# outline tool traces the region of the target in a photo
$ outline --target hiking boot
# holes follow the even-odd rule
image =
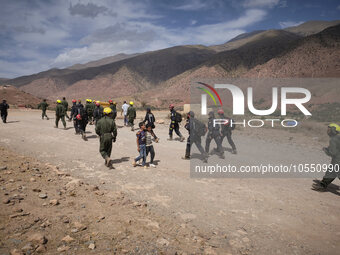
[[[82,135],[82,139],[85,141],[87,141],[87,138],[85,134],[83,132]]]
[[[185,139],[182,135],[180,138],[180,142],[183,142]]]
[[[50,120],[48,119],[50,118],[46,117],[47,120]]]
[[[136,161],[134,159],[132,162],[133,167],[136,167],[137,165]]]

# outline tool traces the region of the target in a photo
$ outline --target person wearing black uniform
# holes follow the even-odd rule
[[[186,129],[188,130],[189,136],[187,139],[187,142],[185,156],[181,159],[186,159],[186,160],[190,159],[191,145],[195,144],[203,157],[203,163],[207,163],[208,154],[205,152],[201,144],[201,137],[198,131],[198,127],[199,125],[198,121],[194,117],[194,113],[195,112],[191,111],[187,114],[187,120],[185,126]],[[204,125],[203,122],[202,125]]]
[[[109,106],[112,111],[111,116],[114,121],[117,115],[117,111],[116,107],[117,103],[115,102],[112,101],[114,100],[109,100]]]
[[[9,106],[6,101],[7,100],[3,100],[3,101],[0,105],[0,110],[1,116],[3,123],[7,123],[7,119]]]
[[[93,116],[95,121],[95,126],[99,120],[103,117],[103,108],[98,101],[97,103],[96,101],[96,106],[94,110]]]
[[[208,128],[208,133],[206,139],[205,151],[208,155],[209,153],[209,149],[211,141],[214,139],[215,142],[217,146],[217,150],[219,154],[220,158],[224,159],[224,152],[222,146],[221,136],[220,131],[220,125],[215,125],[214,127],[214,122],[215,116],[213,111],[211,111],[210,113],[209,111]]]
[[[156,144],[159,140],[159,139],[156,135],[153,130],[155,127],[154,122],[155,124],[155,118],[153,113],[152,113],[150,108],[147,108],[147,110],[144,120],[144,124],[145,122],[146,126],[150,126],[151,127],[151,131],[150,132],[155,139]]]
[[[219,111],[218,109],[219,118],[222,119],[228,120],[228,122],[224,125],[222,126],[221,131],[221,145],[223,142],[224,137],[227,137],[228,142],[230,145],[232,149],[232,154],[237,154],[236,146],[235,145],[233,141],[231,135],[232,137],[232,130],[236,129],[235,128],[235,123],[232,127],[231,124],[231,118],[226,117],[224,116],[224,112],[221,108]]]
[[[70,117],[73,121],[74,126],[75,130],[75,134],[79,134],[80,133],[79,129],[79,125],[77,121],[78,109],[77,101],[74,99],[73,98],[72,103],[71,112]]]
[[[182,135],[179,130],[179,121],[180,123],[182,118],[179,113],[177,113],[174,109],[174,105],[172,104],[169,105],[170,115],[170,121],[169,132],[169,136],[168,140],[170,140],[170,142],[173,138],[173,131],[180,137],[180,141],[183,142],[185,139]]]

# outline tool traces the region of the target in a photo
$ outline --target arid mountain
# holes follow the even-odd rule
[[[140,55],[139,53],[131,54],[126,54],[122,53],[114,56],[107,57],[99,60],[93,61],[83,64],[76,64],[72,66],[68,67],[68,69],[76,70],[85,69],[89,67],[95,67],[104,65],[116,62],[122,60],[134,57]]]
[[[6,99],[8,104],[12,105],[23,106],[36,107],[41,101],[42,100],[28,93],[22,91],[13,86],[7,85],[3,85],[5,86],[0,86],[0,100]]]
[[[290,27],[283,30],[294,33],[302,36],[306,36],[315,34],[320,32],[329,27],[335,26],[339,24],[340,24],[340,20],[337,20],[333,21],[308,21],[298,26]]]
[[[319,33],[302,39],[283,52],[276,58],[274,58],[263,64],[255,67],[245,74],[246,77],[340,77],[340,24],[326,29]]]

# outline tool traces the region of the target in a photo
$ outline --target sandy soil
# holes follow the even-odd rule
[[[131,161],[137,154],[134,133],[123,127],[121,118],[116,122],[119,127],[117,141],[113,147],[113,169],[106,168],[98,151],[99,145],[93,126],[89,126],[87,142],[76,136],[70,122],[68,130],[54,129],[54,119],[41,121],[39,111],[10,111],[8,125],[0,124],[0,144],[2,148],[0,166],[7,166],[1,173],[1,226],[1,253],[8,254],[14,247],[19,251],[29,243],[36,249],[52,254],[110,254],[114,253],[145,254],[257,254],[337,254],[339,249],[340,228],[338,179],[329,192],[321,193],[311,190],[312,179],[292,178],[288,179],[248,178],[237,178],[204,179],[190,178],[190,162],[181,160],[186,145],[177,141],[167,141],[167,125],[157,125],[155,132],[161,139],[159,144],[155,144],[157,168],[131,167]],[[301,135],[278,131],[257,131],[251,135],[238,129],[233,135],[239,154],[235,155],[226,152],[226,161],[235,165],[256,163],[260,161],[273,163],[316,162],[328,163],[329,159],[320,150],[322,144],[315,140],[305,138]],[[38,231],[49,240],[46,244],[36,244],[28,238]],[[68,243],[60,240],[68,235],[76,240]],[[49,205],[52,199],[58,199],[59,205]],[[39,198],[40,193],[47,193],[48,199]],[[87,248],[93,243],[97,247],[93,250]],[[69,223],[63,223],[65,218],[69,218]],[[225,140],[223,146],[229,148]],[[185,129],[180,130],[187,136]],[[35,188],[42,190],[34,193]],[[22,214],[13,218],[13,214]]]

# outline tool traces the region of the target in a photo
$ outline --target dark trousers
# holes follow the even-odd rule
[[[109,157],[111,156],[112,148],[112,140],[113,138],[111,134],[109,133],[105,134],[100,137],[100,146],[99,151],[103,158]]]
[[[202,155],[206,155],[206,154],[201,144],[201,138],[198,138],[193,141],[192,142],[189,134],[189,137],[187,139],[187,143],[185,156],[188,157],[190,157],[191,148],[191,144],[195,144]]]
[[[176,134],[180,137],[182,137],[182,135],[179,130],[179,124],[177,123],[170,123],[169,131],[169,135],[172,139],[173,136],[173,132],[174,130]]]
[[[61,120],[61,123],[62,121],[64,127],[66,128],[65,116],[56,116],[56,119],[55,124],[57,128],[58,126],[59,120]]]
[[[217,151],[221,154],[223,154],[222,141],[221,136],[217,134],[216,135],[210,134],[208,134],[206,138],[205,151],[207,153],[209,153],[210,144],[212,140],[214,140],[217,146]]]
[[[326,187],[336,179],[337,176],[340,180],[340,173],[339,171],[340,165],[335,163],[331,163],[332,167],[332,168],[330,167],[328,168],[322,181],[321,181]]]
[[[7,112],[5,113],[1,113],[1,117],[4,124],[5,123],[7,122],[7,118],[8,114]]]
[[[153,164],[154,156],[155,158],[155,153],[153,145],[149,146],[146,146],[146,155],[147,157],[150,152],[150,158],[151,156],[150,163],[151,164]]]
[[[46,113],[46,110],[42,110],[42,118],[43,120],[45,116],[48,120],[48,117]]]
[[[224,137],[227,137],[228,142],[232,148],[232,150],[236,150],[236,147],[232,139],[232,133],[231,131],[232,130],[228,131],[222,136],[221,141],[221,145],[223,142]]]

